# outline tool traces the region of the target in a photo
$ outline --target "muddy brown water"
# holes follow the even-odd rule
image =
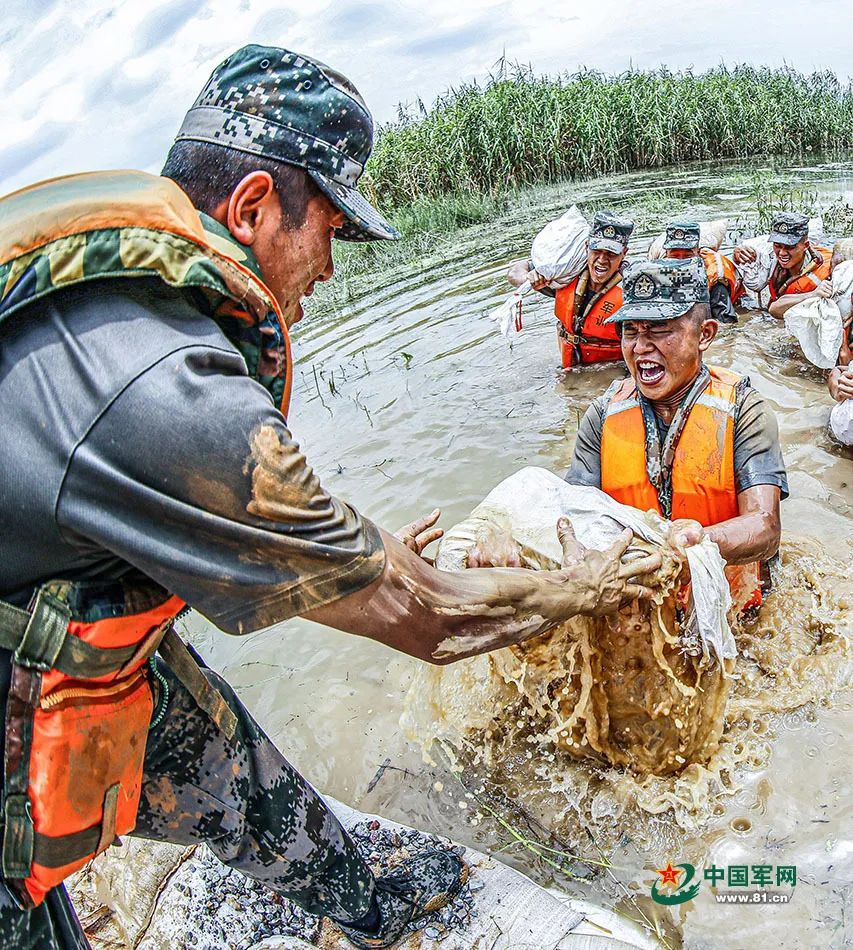
[[[669,214],[694,213],[702,219],[728,217],[733,226],[751,210],[755,174],[764,174],[775,186],[803,188],[824,203],[853,199],[853,161],[723,167],[704,165],[612,177],[528,192],[500,220],[467,229],[414,263],[378,274],[357,298],[318,301],[295,335],[296,375],[291,427],[327,488],[391,530],[439,505],[445,527],[463,519],[497,482],[526,464],[562,472],[568,467],[580,414],[620,371],[612,368],[559,372],[551,304],[535,297],[525,308],[525,330],[511,348],[486,316],[506,295],[506,263],[527,253],[533,232],[567,205],[614,206],[637,215],[632,254],[643,254]],[[665,812],[629,822],[610,852],[614,872],[584,883],[557,878],[560,885],[591,900],[660,919],[666,945],[702,948],[745,947],[761,939],[786,947],[841,947],[853,939],[849,907],[853,881],[853,803],[848,736],[853,725],[853,694],[848,688],[786,713],[761,715],[753,728],[769,745],[769,754],[740,767],[735,792],[704,800],[688,830]],[[416,663],[370,641],[297,620],[237,640],[193,618],[193,638],[212,665],[224,672],[268,732],[313,784],[356,807],[457,838],[484,851],[508,845],[509,833],[481,811],[452,774],[423,762],[420,749],[405,737],[399,723]],[[742,314],[738,327],[723,328],[707,359],[747,375],[776,412],[792,491],[783,508],[784,533],[814,538],[844,572],[853,557],[853,454],[832,444],[825,430],[831,406],[821,372],[809,367],[779,324],[756,308]],[[796,865],[799,880],[789,905],[725,906],[716,903],[706,882],[695,900],[667,909],[648,901],[654,869],[670,859],[703,866]],[[501,856],[545,884],[553,879],[552,869],[522,847],[511,846]],[[521,773],[516,783],[534,785],[537,778]],[[599,818],[612,831],[614,816],[604,813]],[[589,854],[590,839],[571,843]]]

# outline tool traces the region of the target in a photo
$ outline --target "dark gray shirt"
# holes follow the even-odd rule
[[[48,579],[118,578],[137,570],[169,590],[229,632],[246,633],[332,601],[372,583],[384,568],[384,550],[376,527],[322,488],[266,390],[247,375],[246,362],[213,321],[190,305],[183,295],[155,279],[126,279],[92,283],[55,292],[0,325],[0,597],[23,605],[36,585]]]
[[[778,436],[778,426],[774,415],[757,391],[748,386],[739,401],[735,415],[734,452],[735,484],[738,493],[757,485],[766,484],[779,486],[782,498],[788,497],[787,477]],[[572,484],[601,488],[601,439],[608,398],[603,394],[591,402],[580,424],[571,467],[565,477]]]

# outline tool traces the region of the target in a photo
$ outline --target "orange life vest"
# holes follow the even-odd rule
[[[719,252],[709,249],[701,249],[700,253],[705,265],[708,282],[709,290],[718,283],[724,283],[729,290],[732,302],[736,302],[745,293],[737,273],[734,263]]]
[[[671,472],[672,492],[671,519],[690,518],[707,527],[739,516],[734,467],[734,430],[738,375],[715,367],[709,367],[710,383],[690,410],[675,449]],[[645,424],[634,381],[630,376],[617,387],[608,405],[601,438],[601,489],[616,500],[644,511],[652,510],[665,515],[657,491],[648,475]],[[761,604],[759,564],[727,565],[726,571],[735,604],[741,607]]]
[[[822,281],[829,278],[831,274],[831,252],[825,248],[814,246],[809,248],[813,256],[799,274],[781,281],[783,272],[777,262],[772,269],[768,283],[770,300],[774,301],[783,295],[807,293],[814,291]]]
[[[171,627],[184,602],[140,575],[133,583],[49,581],[37,590],[27,611],[0,601],[0,646],[14,653],[5,720],[2,876],[24,909],[39,905],[49,890],[135,826],[142,787],[144,755],[153,706],[150,658],[158,649],[200,705],[230,739],[237,720],[218,692],[213,689]],[[11,319],[22,306],[67,284],[93,279],[150,276],[209,295],[212,313],[250,327],[264,319],[264,331],[282,343],[275,352],[247,340],[266,359],[257,361],[273,373],[260,378],[280,395],[282,412],[287,412],[292,377],[287,329],[276,301],[235,245],[232,250],[222,236],[209,234],[186,195],[172,181],[138,173],[118,172],[53,180],[0,200],[0,320]]]
[[[569,368],[575,365],[622,360],[621,344],[614,324],[604,323],[623,303],[622,277],[618,272],[599,293],[592,296],[584,313],[579,312],[589,278],[589,270],[585,271],[566,287],[557,291],[555,302],[555,312],[558,322],[558,342],[563,368]]]

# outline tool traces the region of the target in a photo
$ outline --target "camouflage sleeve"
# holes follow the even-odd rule
[[[601,440],[604,416],[607,404],[607,397],[603,395],[593,400],[580,422],[571,465],[564,478],[569,484],[601,488]]]
[[[229,633],[247,633],[339,599],[370,584],[383,572],[385,554],[377,527],[324,490],[265,390],[246,375],[245,364],[234,351],[193,346],[174,352],[143,372],[112,402],[74,453],[59,500],[57,519],[66,538],[88,553],[99,547],[135,567],[177,595]]]
[[[779,440],[778,426],[774,413],[755,389],[746,388],[742,397],[738,402],[734,441],[734,459],[736,488],[739,493],[755,485],[767,484],[779,486],[783,500],[789,495],[786,471]]]

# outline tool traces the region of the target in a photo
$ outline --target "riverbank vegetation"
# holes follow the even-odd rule
[[[520,186],[710,159],[734,159],[757,155],[785,155],[853,146],[853,85],[842,85],[831,71],[804,75],[790,68],[720,67],[704,72],[630,71],[614,77],[588,70],[554,77],[536,76],[530,68],[501,62],[497,71],[485,84],[464,84],[439,97],[431,108],[401,109],[398,120],[380,129],[364,188],[389,213],[419,199],[459,194],[495,194]]]
[[[531,214],[531,238],[549,205],[546,194],[564,190],[566,181],[696,161],[753,160],[767,164],[766,156],[805,156],[853,148],[853,85],[842,85],[830,71],[805,75],[789,68],[721,67],[706,72],[632,71],[613,77],[590,71],[553,77],[538,77],[528,68],[501,63],[486,84],[471,83],[448,91],[429,109],[419,101],[414,109],[401,107],[397,121],[380,128],[375,149],[359,187],[402,233],[402,241],[337,246],[335,256],[339,275],[330,289],[321,291],[317,302],[341,301],[358,292],[378,273],[426,259],[466,227]],[[782,182],[772,173],[752,173],[745,166],[742,183],[752,208],[742,224],[745,233],[762,233],[774,210],[795,207],[813,214],[823,210],[828,229],[835,223],[812,195],[792,181]],[[633,215],[641,232],[645,222],[689,211],[686,197],[659,187],[608,205]],[[581,200],[582,211],[592,213],[596,207]],[[850,208],[839,211],[849,221]]]

